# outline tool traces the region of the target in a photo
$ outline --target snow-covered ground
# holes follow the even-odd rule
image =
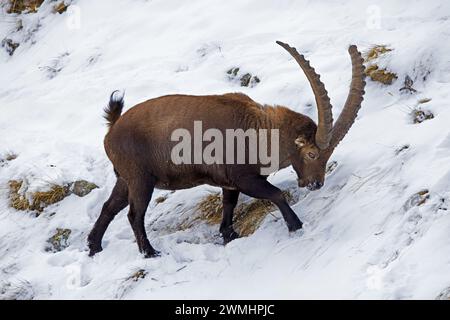
[[[77,0],[62,15],[51,13],[54,2],[46,0],[37,13],[18,16],[0,14],[0,39],[7,37],[21,44],[11,57],[0,47],[0,159],[11,152],[18,155],[17,159],[0,163],[0,298],[68,299],[107,298],[146,299],[173,298],[330,298],[433,299],[450,287],[450,5],[447,1],[287,1],[135,0],[99,1]],[[160,258],[145,259],[139,254],[124,210],[110,225],[103,242],[104,251],[92,258],[87,257],[86,238],[113,186],[116,177],[101,145],[106,131],[101,111],[113,89],[126,89],[126,109],[146,99],[170,93],[207,94],[242,91],[261,103],[285,105],[316,118],[313,93],[299,68],[274,41],[286,41],[305,54],[322,77],[330,94],[336,119],[347,95],[351,66],[346,47],[355,43],[363,52],[376,44],[383,44],[395,49],[380,58],[379,65],[397,73],[398,78],[390,87],[368,80],[365,99],[357,121],[331,158],[339,164],[319,191],[298,190],[299,200],[292,208],[305,223],[304,231],[289,234],[279,212],[269,215],[256,233],[223,246],[218,242],[218,227],[201,224],[191,229],[176,232],[171,226],[187,215],[196,214],[197,201],[216,189],[206,186],[175,192],[157,191],[148,209],[146,223],[150,241],[163,254]],[[9,207],[8,180],[25,180],[31,192],[55,182],[61,184],[84,178],[100,186],[85,197],[72,195],[49,207],[39,216]],[[68,248],[56,253],[46,251],[47,240],[57,228],[72,229]],[[238,82],[229,80],[226,71],[235,66],[258,76],[262,81],[253,87],[240,87]],[[435,118],[414,125],[411,114],[421,99],[432,99],[419,107],[433,113]],[[270,178],[279,186],[294,186],[296,176],[290,167]],[[406,74],[414,80],[415,94],[399,92]],[[139,269],[145,270],[146,277],[133,282],[129,277]],[[167,194],[169,199],[157,206],[154,199]],[[18,18],[22,19],[23,29],[16,32]]]

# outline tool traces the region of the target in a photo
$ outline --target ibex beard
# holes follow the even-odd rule
[[[139,250],[146,257],[157,256],[158,252],[151,246],[145,230],[144,219],[154,188],[173,190],[183,189],[205,184],[221,187],[223,195],[223,215],[219,230],[226,244],[239,236],[233,228],[233,212],[241,192],[251,197],[270,200],[278,207],[290,232],[302,228],[302,222],[288,204],[281,190],[267,181],[267,176],[278,169],[292,166],[298,176],[298,185],[315,191],[324,185],[326,163],[334,150],[347,133],[355,120],[363,98],[365,85],[363,59],[355,46],[349,46],[349,52],[352,63],[352,78],[348,96],[339,118],[333,123],[332,107],[326,89],[319,76],[304,57],[297,50],[282,42],[277,42],[295,59],[307,77],[315,96],[318,113],[318,124],[306,116],[281,106],[261,105],[242,93],[203,96],[181,95],[169,95],[148,100],[133,107],[122,115],[123,98],[112,93],[104,114],[110,128],[104,139],[105,152],[113,165],[117,180],[109,199],[104,203],[100,215],[88,237],[88,243],[91,256],[102,250],[102,238],[109,224],[120,211],[129,205],[128,218],[134,233]],[[235,140],[241,140],[241,146],[229,143]],[[265,139],[267,145],[261,149],[261,141]],[[227,138],[227,132],[229,137],[223,146],[223,137]],[[183,136],[195,139],[183,141]]]
[[[210,128],[203,132],[202,121],[194,121],[193,128],[193,136],[187,128],[179,128],[173,131],[171,135],[171,141],[180,142],[172,148],[171,155],[171,161],[176,165],[190,164],[221,165],[225,164],[228,165],[238,164],[243,165],[261,165],[260,174],[266,176],[279,170],[279,129],[261,129],[257,130],[252,128],[246,130],[240,129],[225,129],[225,134],[219,128]]]

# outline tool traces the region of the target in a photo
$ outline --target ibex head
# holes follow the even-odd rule
[[[305,74],[311,86],[314,93],[318,111],[318,123],[314,134],[308,134],[309,129],[305,134],[300,133],[292,143],[296,146],[290,160],[298,176],[298,183],[300,187],[306,187],[310,190],[316,190],[322,187],[324,183],[327,162],[333,151],[346,134],[354,122],[363,100],[364,90],[365,85],[363,60],[355,45],[351,45],[348,50],[352,61],[352,78],[349,93],[346,102],[338,119],[333,126],[332,106],[324,85],[321,81],[320,77],[310,65],[303,55],[299,54],[296,49],[283,42],[277,41],[297,62]]]

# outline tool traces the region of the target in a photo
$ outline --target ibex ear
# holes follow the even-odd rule
[[[302,148],[306,143],[305,139],[303,139],[305,138],[301,136],[297,138],[296,137],[295,143],[298,148]]]

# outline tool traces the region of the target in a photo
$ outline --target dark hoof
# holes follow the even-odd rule
[[[289,232],[294,232],[302,228],[303,224],[299,219],[298,221],[297,221],[293,223],[288,225],[288,228]]]
[[[101,246],[93,246],[89,245],[89,256],[92,257],[97,253],[101,252],[103,250]]]
[[[144,254],[144,258],[152,258],[159,257],[161,256],[161,252],[153,249],[154,250],[149,251],[145,253]]]
[[[233,229],[232,231],[225,235],[226,234],[222,234],[224,242],[224,246],[225,245],[230,242],[240,237],[238,233],[236,233]]]

